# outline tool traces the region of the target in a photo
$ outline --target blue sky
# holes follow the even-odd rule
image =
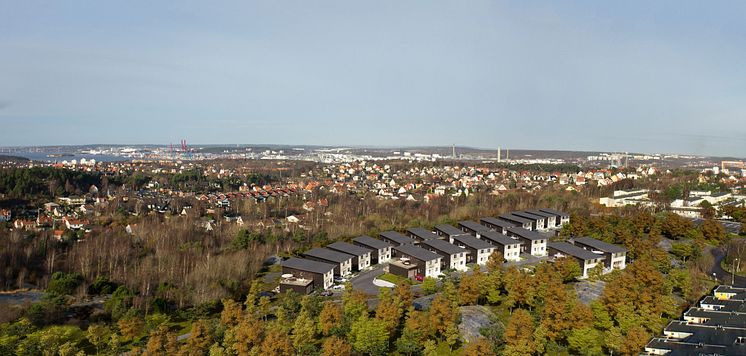
[[[746,2],[658,1],[345,1],[19,1],[0,0],[0,146],[55,144],[114,143],[174,143],[185,137],[190,143],[255,143],[400,146],[407,145],[459,145],[490,148],[495,147],[686,153],[744,156],[746,143]]]

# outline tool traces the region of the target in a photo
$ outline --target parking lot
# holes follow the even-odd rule
[[[589,304],[594,300],[598,299],[601,295],[605,286],[606,282],[600,281],[593,281],[583,280],[575,283],[574,287],[577,293],[580,300],[585,304]]]

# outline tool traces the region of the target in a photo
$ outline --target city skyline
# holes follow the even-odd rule
[[[372,4],[337,2],[278,4],[270,2],[231,3],[219,8],[199,3],[183,5],[178,2],[103,4],[72,1],[58,4],[0,2],[0,53],[0,121],[0,146],[15,146],[105,143],[134,144],[167,144],[185,137],[195,144],[268,142],[277,144],[339,146],[431,146],[508,147],[553,150],[655,152],[739,157],[746,147],[744,68],[741,63],[746,26],[738,17],[742,3],[634,2],[621,4],[569,3],[473,2],[467,7],[441,2],[388,2]]]

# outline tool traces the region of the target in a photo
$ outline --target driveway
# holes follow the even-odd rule
[[[353,289],[361,291],[369,295],[378,295],[380,287],[375,285],[373,281],[375,278],[385,273],[383,269],[383,265],[380,264],[373,267],[369,270],[361,272],[358,275],[351,279]]]

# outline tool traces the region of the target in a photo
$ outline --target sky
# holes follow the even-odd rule
[[[746,1],[442,1],[438,0],[324,1],[200,1],[0,0],[0,146],[83,144],[167,144],[185,139],[191,144],[270,144],[369,146],[419,146],[423,145],[680,153],[711,155],[746,156]]]

